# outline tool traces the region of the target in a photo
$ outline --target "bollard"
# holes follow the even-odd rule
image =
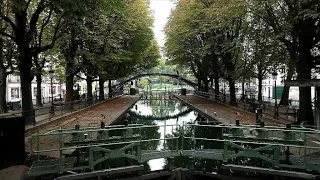
[[[135,110],[139,109],[138,108],[138,105],[135,105]]]
[[[256,123],[259,124],[260,124],[260,123],[262,119],[262,109],[260,108],[256,108],[255,112],[256,116]]]
[[[109,137],[108,131],[106,130],[100,130],[102,131],[98,131],[98,134],[97,139],[102,140],[110,138]],[[102,129],[106,129],[105,124],[104,122],[101,122],[100,128]]]
[[[263,139],[267,139],[268,137],[268,131],[265,129],[257,129],[258,134],[258,138]],[[260,122],[260,128],[264,128],[265,126],[264,122]]]
[[[84,133],[80,132],[75,132],[77,133],[72,133],[72,140],[70,141],[76,141],[77,142],[82,141],[86,138],[85,137]],[[75,125],[75,130],[79,130],[80,129],[80,125]]]
[[[105,128],[105,123],[103,122],[101,122],[101,127],[100,125],[101,129],[103,129]]]
[[[238,120],[236,120],[236,125],[237,127],[233,128],[232,129],[232,135],[236,137],[240,137],[238,136],[242,137],[243,135],[243,129],[239,128],[236,128],[239,127],[240,125],[240,121]]]

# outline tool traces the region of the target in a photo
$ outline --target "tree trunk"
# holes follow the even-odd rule
[[[215,77],[214,79],[215,87],[215,100],[218,101],[220,100],[220,96],[219,85],[219,77]]]
[[[262,82],[263,78],[262,80],[262,75],[258,75],[258,102],[260,102],[261,104],[262,100]]]
[[[108,80],[108,97],[111,98],[112,98],[112,85],[111,80]]]
[[[235,81],[233,79],[229,79],[228,82],[229,82],[230,94],[230,105],[233,106],[237,106],[237,103],[235,91]]]
[[[289,105],[289,98],[290,86],[286,86],[286,82],[284,85],[284,87],[281,98],[279,105]],[[294,61],[291,61],[289,65],[289,68],[287,74],[286,80],[291,80],[293,75],[295,71],[295,66],[292,62]]]
[[[308,121],[308,125],[314,125],[314,119],[312,107],[311,102],[312,102],[311,95],[311,87],[299,87],[299,108],[298,119],[297,123],[299,124],[303,121]],[[302,80],[305,79],[311,79],[311,71],[310,67],[309,69],[305,67],[302,65],[298,66],[297,67],[298,75],[298,79]],[[306,58],[304,62],[301,58],[300,60],[301,64],[308,62]]]
[[[209,90],[209,81],[203,81],[204,83],[204,92],[208,92]]]
[[[100,96],[99,98],[100,100],[104,100],[104,93],[105,95],[104,88],[104,84],[105,80],[99,78],[99,96]]]
[[[31,86],[31,82],[33,78],[32,73],[31,75],[32,59],[31,52],[26,44],[20,44],[20,46],[18,46],[18,51],[19,55],[18,56],[18,60],[19,64],[18,65],[20,72],[21,87],[22,107],[22,115],[23,117],[24,115],[26,124],[35,124],[35,115],[33,103],[31,93],[32,95]]]
[[[41,74],[37,73],[36,76],[37,87],[36,96],[36,106],[43,106],[42,101],[42,95],[41,91],[42,91],[41,85],[42,81],[42,77]]]
[[[198,78],[197,80],[198,82],[198,91],[201,91],[201,79]]]
[[[67,75],[66,78],[66,106],[68,109],[72,109],[73,105],[73,75]],[[68,74],[67,72],[66,74]]]
[[[92,82],[93,82],[92,78],[93,80],[92,76],[87,75],[87,80],[86,78],[87,86],[87,99],[90,105],[92,102],[92,96],[93,98],[92,89]]]
[[[6,69],[3,67],[1,67],[0,72],[0,82],[1,80],[0,85],[0,114],[6,113],[8,111],[7,107],[6,96],[7,95],[6,90],[6,77],[7,79]]]
[[[22,67],[20,70],[21,88],[22,94],[22,114],[25,118],[26,124],[34,124],[35,122],[35,114],[32,100],[31,91],[31,84],[30,69],[28,70],[21,71]],[[20,61],[21,63],[21,60]]]
[[[242,95],[241,100],[245,101],[245,85],[244,76],[242,79]]]
[[[0,114],[6,113],[8,111],[7,107],[6,96],[7,95],[6,90],[6,82],[7,74],[4,61],[3,61],[4,59],[3,54],[4,56],[3,47],[4,45],[3,40],[4,39],[0,38]]]

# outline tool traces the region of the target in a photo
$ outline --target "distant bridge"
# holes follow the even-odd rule
[[[143,73],[145,74],[140,74],[125,80],[117,84],[113,85],[112,86],[113,89],[117,89],[122,86],[123,86],[127,83],[133,81],[133,80],[148,76],[165,76],[173,78],[180,80],[185,83],[191,86],[196,89],[198,85],[197,83],[193,82],[182,77],[176,74],[162,73]]]

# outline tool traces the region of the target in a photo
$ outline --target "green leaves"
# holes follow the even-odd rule
[[[166,52],[169,59],[177,64],[190,67],[196,65],[197,68],[193,67],[192,69],[203,72],[207,76],[218,75],[222,66],[221,62],[225,62],[224,67],[225,71],[229,68],[233,71],[236,63],[236,59],[239,59],[239,55],[237,54],[241,40],[239,38],[242,25],[242,19],[246,11],[244,1],[240,0],[204,0],[200,1],[188,0],[180,0],[176,8],[172,13],[172,15],[166,27],[167,41],[165,45]],[[204,77],[204,81],[208,78]],[[229,73],[234,75],[234,72]],[[195,63],[188,63],[193,61]]]

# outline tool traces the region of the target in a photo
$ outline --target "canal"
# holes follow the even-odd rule
[[[145,128],[141,133],[142,138],[141,149],[144,150],[157,150],[162,151],[179,149],[206,148],[210,146],[218,147],[217,142],[212,142],[202,141],[192,142],[192,139],[188,140],[182,141],[181,131],[181,127],[186,124],[199,124],[201,119],[199,114],[189,107],[189,106],[174,98],[163,94],[163,92],[158,92],[148,96],[143,95],[141,100],[138,101],[127,113],[128,116],[117,122],[117,125],[130,124],[149,126],[149,128]],[[203,170],[206,166],[214,168],[217,166],[212,164],[208,166],[210,161],[198,159],[197,162],[193,162],[187,157],[174,157],[172,160],[173,167],[183,167],[188,168],[190,164],[195,164],[195,168]],[[146,165],[146,170],[153,171],[167,169],[168,163],[168,159],[161,158],[150,160]],[[216,134],[211,132],[210,132],[204,128],[198,128],[196,133],[194,133],[195,129],[191,128],[185,128],[184,134],[191,136],[195,134],[198,137],[211,137],[207,134]],[[217,124],[212,122],[211,122],[211,124]]]

